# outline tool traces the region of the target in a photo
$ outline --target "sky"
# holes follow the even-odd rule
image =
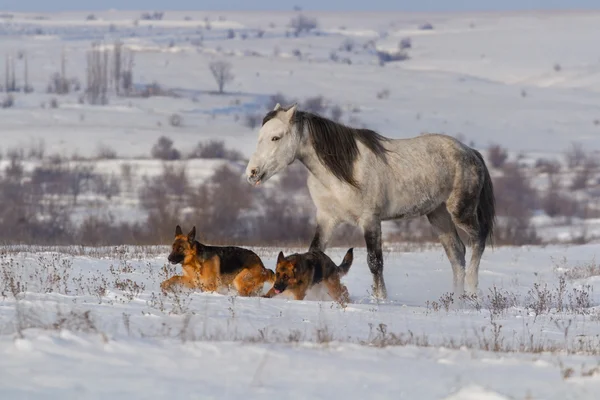
[[[134,10],[292,10],[296,4],[305,10],[314,10],[383,11],[387,10],[408,11],[484,11],[507,10],[550,10],[573,9],[600,9],[600,0],[227,0],[75,0],[0,0],[0,11],[56,11],[87,10],[94,11],[111,9]]]

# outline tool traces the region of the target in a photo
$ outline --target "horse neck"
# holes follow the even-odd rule
[[[295,158],[305,165],[311,175],[325,186],[330,187],[331,184],[339,182],[335,176],[324,166],[318,157],[316,152],[306,132],[302,132]]]

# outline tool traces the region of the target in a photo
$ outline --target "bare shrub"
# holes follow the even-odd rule
[[[142,185],[139,192],[139,198],[142,209],[146,211],[147,215],[145,223],[146,227],[145,232],[151,241],[165,242],[172,239],[172,227],[180,223],[180,218],[184,197],[188,188],[188,181],[185,166],[178,168],[171,166],[163,165],[163,173],[151,179],[144,177]]]
[[[294,163],[291,165],[282,172],[279,182],[279,186],[284,192],[289,193],[297,193],[307,189],[308,170],[300,163]],[[308,193],[307,191],[304,193]]]
[[[335,105],[330,109],[331,118],[333,121],[338,122],[341,120],[343,114],[343,110],[342,109],[339,105]]]
[[[389,89],[384,89],[380,91],[379,91],[376,96],[379,99],[385,99],[389,98],[390,93]]]
[[[528,291],[525,307],[530,310],[534,313],[536,317],[545,313],[548,313],[554,305],[554,299],[552,291],[548,288],[547,284],[534,283],[533,288]]]
[[[72,240],[72,226],[70,218],[72,212],[70,205],[53,196],[48,196],[48,186],[32,179],[22,179],[24,172],[20,159],[11,159],[11,163],[5,172],[5,176],[0,177],[0,202],[3,206],[0,210],[0,221],[11,229],[0,230],[0,241],[4,243],[23,243],[56,244]],[[66,185],[62,183],[62,193],[68,193]]]
[[[593,177],[597,169],[598,165],[596,161],[592,158],[586,155],[581,166],[579,166],[571,183],[570,188],[572,190],[580,190],[587,189],[589,180]]]
[[[183,119],[182,119],[181,115],[175,113],[169,116],[169,124],[174,127],[181,127]]]
[[[164,16],[164,12],[161,12],[155,11],[151,13],[149,12],[145,12],[141,14],[140,19],[141,20],[162,20]]]
[[[434,28],[432,24],[428,22],[426,22],[419,26],[419,29],[422,30],[433,30]]]
[[[58,100],[56,98],[52,98],[49,103],[50,108],[55,109],[57,109],[59,106]]]
[[[117,157],[117,153],[115,149],[107,145],[103,144],[99,144],[96,150],[96,159],[103,160],[116,159]]]
[[[316,97],[311,97],[304,100],[302,104],[302,110],[308,112],[318,114],[324,114],[327,109],[324,102],[324,98],[321,96],[314,96]]]
[[[496,197],[498,215],[503,216],[511,216],[520,218],[529,216],[531,211],[534,210],[537,204],[537,193],[520,167],[515,163],[509,163],[504,165],[502,176],[498,177],[494,180],[494,186]]]
[[[402,38],[398,45],[398,48],[401,50],[409,49],[412,48],[412,41],[410,37]]]
[[[249,113],[244,116],[244,126],[245,126],[251,129],[254,129],[261,125],[263,119],[263,115],[254,113]]]
[[[389,62],[404,61],[410,59],[410,57],[407,52],[401,51],[397,51],[377,50],[376,54],[378,58],[380,65],[384,65]]]
[[[497,317],[503,314],[508,308],[513,307],[517,305],[517,299],[516,295],[505,290],[501,290],[494,285],[492,288],[489,288],[489,292],[486,297],[484,302],[490,313],[493,317]]]
[[[229,29],[227,32],[227,39],[231,39],[235,38],[236,35],[234,30],[233,29]]]
[[[216,61],[210,63],[209,67],[217,84],[219,89],[219,93],[223,93],[224,88],[226,84],[230,83],[234,78],[232,71],[231,73],[232,66],[229,62],[225,61]]]
[[[552,175],[559,173],[561,169],[561,166],[559,162],[555,160],[550,160],[543,158],[536,160],[535,168],[541,173],[546,173]]]
[[[577,202],[566,195],[560,185],[558,177],[553,174],[549,174],[549,187],[541,201],[541,205],[545,213],[550,217],[561,216],[565,216],[570,217],[576,215],[578,208]]]
[[[165,136],[161,136],[151,150],[151,156],[154,158],[164,160],[176,160],[181,158],[181,153],[177,149],[173,148],[173,141]]]
[[[29,144],[27,151],[27,158],[32,159],[43,160],[45,155],[46,149],[45,141],[42,139],[34,141],[33,142]]]
[[[104,196],[107,200],[111,200],[114,197],[119,195],[121,191],[119,180],[116,175],[112,174],[110,176],[106,177],[102,175],[96,175],[93,180],[93,191],[98,194]]]
[[[51,93],[60,95],[64,94],[68,94],[71,90],[71,82],[64,76],[58,72],[51,75],[49,83],[47,87],[47,93]]]
[[[316,18],[310,17],[303,14],[300,14],[290,20],[289,26],[293,29],[296,36],[304,32],[308,33],[312,30],[317,28],[318,24]]]
[[[236,173],[227,166],[223,166],[215,171],[211,179],[197,188],[190,197],[188,205],[194,210],[190,218],[197,222],[198,232],[202,239],[210,242],[221,241],[232,242],[239,241],[248,235],[248,226],[240,218],[243,214],[251,209],[253,205],[251,187],[243,179],[240,173]]]
[[[509,163],[504,165],[503,172],[503,176],[499,177],[494,180],[494,186],[496,198],[496,204],[497,214],[503,218],[498,221],[496,233],[496,241],[500,243],[517,245],[538,243],[539,241],[535,228],[530,223],[530,218],[532,210],[537,206],[538,200],[536,192],[523,172],[516,163]]]
[[[501,147],[500,145],[495,144],[488,147],[488,158],[490,162],[494,168],[502,168],[508,158],[508,154],[507,150]]]
[[[6,109],[9,108],[13,107],[15,103],[14,96],[11,94],[7,94],[4,98],[0,104],[2,108]]]
[[[31,183],[42,189],[44,193],[59,195],[68,194],[72,195],[72,201],[73,205],[77,204],[77,200],[79,195],[90,187],[90,184],[95,176],[94,169],[94,165],[88,164],[77,164],[71,167],[65,162],[61,160],[57,160],[53,162],[46,161],[40,165],[34,168],[31,177]]]
[[[583,165],[587,157],[586,153],[581,143],[573,142],[570,147],[565,153],[565,158],[567,162],[568,168],[573,169],[582,165]]]
[[[293,197],[287,196],[280,198],[268,196],[261,203],[269,210],[269,214],[258,216],[253,222],[252,232],[250,239],[255,238],[254,243],[261,243],[259,242],[275,244],[288,243],[300,244],[310,240],[314,232],[314,227],[311,213],[305,212],[299,212],[298,207]]]
[[[563,276],[569,280],[574,280],[585,279],[593,277],[600,276],[600,265],[595,262],[595,259],[590,262],[582,265],[577,265],[571,268],[564,272]]]
[[[181,201],[188,192],[190,186],[185,165],[176,166],[174,165],[163,165],[163,171],[160,177],[169,194],[176,197],[178,201]]]
[[[432,228],[426,217],[420,217],[418,218],[411,218],[394,220],[395,232],[390,234],[389,239],[396,242],[418,243],[431,242],[439,241]]]
[[[339,48],[340,51],[351,52],[353,51],[355,46],[356,46],[356,42],[352,39],[350,38],[346,38],[342,43]]]
[[[266,105],[266,106],[268,110],[273,110],[278,103],[282,106],[291,105],[295,103],[296,101],[295,99],[286,97],[282,94],[280,93],[276,93],[278,94],[272,95],[269,99],[269,100]]]
[[[176,92],[170,89],[164,87],[160,84],[155,81],[150,84],[145,85],[138,94],[142,97],[146,98],[155,96],[174,97],[176,98],[180,97]]]
[[[196,147],[192,153],[188,155],[188,158],[213,159],[225,159],[233,161],[243,160],[243,155],[238,151],[226,148],[224,141],[211,140],[206,143],[199,142]]]

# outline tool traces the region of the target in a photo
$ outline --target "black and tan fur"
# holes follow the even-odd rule
[[[183,274],[174,276],[161,283],[161,289],[165,291],[171,290],[173,286],[178,285],[193,289],[212,292],[232,287],[242,296],[259,296],[265,282],[273,283],[275,275],[272,270],[265,268],[259,256],[250,250],[232,246],[207,246],[195,240],[196,230],[194,226],[187,236],[183,234],[181,227],[177,224],[172,251],[168,257],[169,262],[173,264],[182,264]]]
[[[308,290],[318,284],[323,283],[326,287],[331,297],[336,301],[346,303],[349,301],[348,289],[342,284],[340,280],[347,273],[351,266],[353,261],[353,248],[349,248],[342,262],[338,267],[326,254],[321,251],[316,250],[300,254],[293,254],[285,257],[282,251],[278,255],[274,285],[264,297],[271,297],[284,292],[288,292],[292,294],[296,300],[303,300]]]

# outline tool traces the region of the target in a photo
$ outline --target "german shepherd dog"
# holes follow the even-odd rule
[[[259,256],[250,250],[231,246],[207,246],[195,240],[196,232],[195,225],[187,235],[183,234],[181,227],[177,224],[172,251],[168,257],[169,262],[173,264],[182,264],[183,274],[174,276],[162,282],[160,287],[164,291],[171,290],[172,286],[179,285],[189,288],[212,292],[233,286],[241,296],[259,296],[265,282],[273,283],[275,274],[272,270],[265,268]]]
[[[347,303],[349,299],[347,287],[341,283],[340,279],[349,271],[353,261],[353,248],[349,248],[341,264],[337,266],[326,254],[319,250],[310,251],[306,253],[298,254],[293,254],[285,257],[282,251],[278,255],[274,285],[264,297],[269,298],[281,293],[288,291],[292,294],[296,300],[303,300],[306,295],[307,290],[320,283],[324,283],[331,296],[335,301]]]

